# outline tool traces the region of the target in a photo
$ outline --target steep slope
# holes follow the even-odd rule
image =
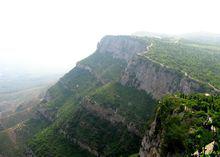
[[[153,113],[155,101],[148,93],[152,94],[153,97],[157,99],[168,93],[181,92],[189,93],[192,92],[210,92],[211,89],[205,87],[205,84],[186,76],[180,71],[166,67],[157,62],[144,57],[145,52],[150,52],[153,39],[147,40],[139,38],[127,36],[105,36],[98,45],[96,52],[87,58],[77,63],[77,66],[67,74],[54,86],[48,92],[46,98],[46,103],[41,104],[37,110],[39,114],[43,116],[46,120],[50,121],[51,125],[44,131],[38,135],[33,139],[34,143],[44,143],[44,139],[40,137],[52,136],[51,132],[58,132],[60,137],[62,137],[74,145],[77,145],[96,156],[126,156],[138,152],[139,144],[145,130],[146,122]],[[58,155],[62,150],[54,154],[53,149],[47,149],[47,152],[42,148],[30,143],[30,147],[36,155],[46,156],[48,154]],[[54,142],[54,149],[60,147],[60,143]],[[136,75],[134,81],[131,81],[132,73]],[[115,82],[120,81],[122,85]],[[141,85],[142,82],[147,88]],[[129,76],[127,80],[125,76]]]
[[[202,44],[188,41],[180,39],[181,40],[166,39],[162,39],[164,40],[153,40],[152,42],[152,46],[147,54],[145,54],[146,57],[154,60],[159,62],[164,65],[185,73],[191,77],[191,78],[199,80],[212,85],[216,87],[217,88],[219,88],[220,82],[219,83],[220,77],[220,46],[218,45]]]
[[[220,113],[220,96],[214,96],[199,94],[188,95],[180,94],[181,95],[167,96],[161,100],[159,104],[157,109],[155,118],[142,142],[142,146],[140,150],[140,156],[143,157],[162,157],[191,156],[192,154],[196,155],[207,154],[215,156],[220,156],[220,151],[219,146],[220,142],[219,131],[220,127],[219,123]],[[208,147],[206,146],[212,144]]]
[[[97,156],[110,157],[135,155],[139,150],[140,144],[145,132],[149,118],[154,114],[156,103],[160,98],[169,93],[183,92],[184,93],[192,93],[196,92],[211,93],[216,90],[203,80],[195,79],[184,72],[182,67],[166,65],[160,57],[156,58],[150,56],[155,46],[163,46],[164,39],[146,38],[142,38],[130,36],[106,36],[100,42],[95,53],[83,60],[77,63],[76,67],[64,76],[52,87],[48,91],[43,101],[33,109],[35,114],[33,118],[25,122],[18,130],[18,137],[21,141],[25,155],[30,154],[33,156],[77,156],[81,157],[88,156]],[[35,121],[39,121],[39,125],[35,125]],[[164,40],[167,42],[174,42],[167,39]],[[170,51],[173,45],[168,45]],[[179,59],[180,55],[178,55],[175,60]],[[163,53],[164,48],[159,50]],[[186,66],[190,67],[190,63]]]
[[[129,126],[131,127],[132,125],[137,128],[136,129],[140,131],[139,135],[140,134],[144,133],[144,129],[145,123],[150,117],[154,111],[155,100],[150,95],[144,91],[135,89],[135,88],[123,86],[119,83],[110,83],[112,84],[107,84],[104,86],[94,91],[90,96],[91,100],[94,101],[101,106],[111,109],[117,114],[118,114],[124,117],[124,122],[129,122]]]
[[[154,100],[147,93],[143,91],[139,91],[133,88],[125,87],[117,83],[109,84],[99,88],[86,97],[81,101],[80,108],[66,121],[59,127],[62,128],[61,132],[72,141],[78,142],[81,145],[88,146],[95,155],[108,156],[119,156],[121,155],[126,156],[137,151],[139,143],[145,129],[145,122],[150,116],[153,112],[154,106]]]
[[[121,80],[121,84],[134,87],[138,89],[141,89],[151,93],[154,98],[159,99],[165,95],[169,93],[184,92],[182,93],[201,92],[210,92],[211,90],[206,84],[199,82],[188,77],[185,74],[178,71],[174,69],[170,68],[164,66],[159,63],[149,59],[142,56],[136,58],[130,62],[122,76]]]
[[[98,45],[97,48],[97,52],[99,53],[110,54],[114,58],[125,59],[123,60],[129,61],[132,57],[138,53],[143,52],[145,51],[149,43],[139,38],[134,37],[130,36],[105,36]]]
[[[166,39],[146,38],[147,42],[151,44],[148,47],[146,52],[139,53],[134,59],[130,61],[121,79],[121,84],[132,86],[146,91],[151,93],[153,97],[158,99],[165,95],[169,93],[181,92],[185,93],[200,92],[209,92],[213,91],[219,92],[220,90],[218,88],[220,72],[219,68],[220,58],[220,49],[215,47],[204,45],[191,43],[187,41],[176,41],[172,39]]]
[[[0,141],[1,139],[0,148],[0,155],[2,155],[4,157],[18,157],[16,156],[22,157],[27,155],[23,153],[29,150],[24,142],[32,138],[34,135],[35,134],[40,131],[48,125],[48,122],[45,121],[39,117],[35,115],[34,117],[33,115],[31,120],[24,121],[15,125],[12,127],[8,128],[4,128],[4,130],[0,131]]]
[[[113,82],[119,81],[122,72],[127,65],[128,60],[138,53],[146,50],[146,42],[137,38],[126,36],[105,36],[98,45],[96,52],[87,58],[77,63],[77,66],[62,78],[61,78],[59,82],[49,90],[45,98],[45,103],[41,104],[37,111],[41,115],[50,122],[49,131],[43,131],[43,135],[38,134],[29,145],[30,147],[36,155],[46,156],[48,153],[59,156],[59,152],[54,154],[53,149],[49,149],[46,153],[43,148],[39,148],[31,143],[44,143],[42,136],[52,136],[48,133],[55,130],[62,137],[68,141],[73,145],[77,145],[94,155],[99,156],[127,156],[138,151],[144,128],[144,123],[153,112],[151,112],[154,108],[154,99],[144,91],[139,91],[133,88],[125,87]],[[139,101],[135,101],[131,99],[125,100],[128,98],[133,96],[135,93],[138,97]],[[54,148],[61,146],[56,142],[54,142]],[[147,114],[138,112],[142,109],[147,112]],[[134,123],[140,120],[140,122],[136,124]],[[110,95],[112,99],[108,99]]]

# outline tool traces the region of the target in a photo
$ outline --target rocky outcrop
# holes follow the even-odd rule
[[[98,157],[98,156],[101,157],[103,156],[98,153],[100,152],[98,152],[94,149],[92,148],[87,144],[75,138],[68,135],[64,130],[60,129],[59,132],[61,134],[65,137],[67,138],[65,139],[67,139],[71,142],[77,145],[81,148],[88,151],[89,152],[94,155]]]
[[[97,52],[100,53],[107,53],[111,54],[114,58],[123,59],[127,61],[129,61],[135,54],[143,52],[147,49],[147,45],[145,41],[139,39],[131,36],[105,36],[98,44],[97,48]]]
[[[149,129],[147,131],[145,135],[142,140],[140,149],[139,154],[140,157],[166,157],[176,157],[176,154],[173,154],[168,151],[166,155],[162,155],[163,136],[164,132],[163,128],[161,128],[161,121],[159,117],[158,119],[158,112],[157,112],[154,120],[151,124]]]
[[[36,110],[36,114],[40,116],[41,117],[42,117],[46,120],[50,122],[53,122],[55,118],[56,109],[50,109],[50,110],[46,108],[42,107]]]
[[[117,113],[113,110],[109,108],[106,108],[102,107],[98,104],[87,97],[85,98],[84,98],[81,104],[82,107],[89,112],[90,112],[108,121],[112,124],[114,125],[116,123],[120,123],[125,126],[126,126],[129,132],[133,133],[138,136],[141,137],[142,137],[141,133],[140,132],[132,122],[127,122],[125,118]]]
[[[112,123],[124,123],[125,121],[124,117],[121,116],[111,109],[107,109],[102,107],[94,102],[88,98],[84,98],[83,102],[81,104],[83,108],[90,112],[92,112],[99,116],[100,117],[111,122]]]
[[[160,157],[160,150],[161,138],[159,134],[156,134],[156,129],[155,131],[157,123],[156,117],[155,119],[152,123],[149,130],[144,137],[142,141],[140,151],[139,153],[140,157]]]
[[[129,62],[127,67],[121,78],[121,84],[135,87],[136,88],[144,90],[150,93],[151,93],[154,98],[158,99],[167,94],[170,93],[182,92],[183,93],[202,92],[206,92],[208,88],[204,88],[202,83],[199,82],[190,78],[186,75],[174,69],[172,69],[161,64],[154,62],[151,60],[143,56],[136,56]]]
[[[120,82],[123,85],[131,86],[141,90],[145,90],[146,92],[151,93],[154,98],[159,99],[166,94],[178,92],[186,93],[199,92],[206,92],[208,88],[204,88],[202,83],[191,78],[182,72],[172,69],[145,57],[143,54],[153,46],[145,41],[135,37],[127,36],[105,36],[100,42],[97,47],[96,53],[108,54],[112,57],[126,61],[125,70],[122,74]],[[64,130],[60,129],[60,133],[66,137],[71,142],[75,144],[97,156],[101,156],[99,151],[95,145],[91,144],[92,142],[96,143],[96,141],[90,141],[90,139],[81,138],[77,137],[77,132],[73,132],[78,128],[87,129],[86,123],[92,116],[96,117],[95,123],[92,124],[98,123],[97,119],[104,120],[113,127],[117,125],[123,126],[123,131],[127,131],[136,137],[141,138],[143,137],[134,124],[118,113],[114,110],[100,105],[90,99],[85,97],[79,104],[79,116],[69,118],[67,123],[63,125]],[[93,67],[91,65],[96,64],[100,58],[98,58],[89,65],[79,61],[74,70],[73,70],[62,79],[59,82],[63,89],[72,93],[66,98],[69,98],[78,91],[74,90],[81,85],[73,83],[76,76],[78,77],[78,72],[84,72],[91,74],[95,83],[103,85],[109,82],[102,77],[102,72],[106,71],[106,67],[114,63],[109,64],[103,68],[103,64],[100,64],[99,69],[105,69],[101,72]],[[158,133],[156,128],[159,124],[156,117],[154,121],[151,125],[150,129],[144,136],[140,150],[140,157],[160,157],[161,150],[161,133]],[[52,123],[56,118],[56,111],[58,111],[57,106],[50,110],[50,109],[41,107],[37,111],[37,113]],[[89,118],[84,122],[77,121],[83,112],[89,115]],[[45,97],[45,101],[47,102],[56,98],[49,94],[48,93]],[[80,126],[70,126],[75,123]],[[92,130],[99,131],[97,127]],[[92,125],[88,125],[89,131]],[[85,93],[84,88],[82,93]],[[124,65],[122,69],[124,71]],[[79,73],[83,77],[85,76]]]

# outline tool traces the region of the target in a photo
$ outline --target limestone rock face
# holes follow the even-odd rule
[[[142,141],[140,151],[139,153],[140,157],[160,157],[160,147],[161,139],[159,135],[155,135],[155,128],[157,124],[156,123],[156,118],[153,123],[151,125],[150,129],[144,137]]]
[[[158,128],[161,128],[161,122],[159,118],[158,117],[157,112],[154,120],[151,124],[149,129],[146,133],[142,140],[141,147],[140,146],[139,156],[142,157],[164,157],[166,156],[162,155],[162,151],[161,150],[163,142],[163,136],[164,130],[162,129],[158,130]],[[176,157],[176,155],[174,154],[169,153],[165,155],[167,156],[165,157]]]
[[[109,53],[114,56],[113,57],[121,59],[126,59],[124,60],[128,61],[132,58],[134,54],[140,53],[145,51],[147,48],[146,42],[143,41],[137,38],[130,36],[105,36],[98,44],[97,48],[97,52],[102,53]]]
[[[200,92],[205,92],[205,88],[202,87],[200,83],[184,75],[184,74],[173,69],[171,69],[163,65],[156,63],[151,60],[147,58],[144,58],[144,56],[137,56],[130,60],[127,67],[122,75],[121,80],[121,84],[136,87],[136,88],[144,90],[150,93],[151,93],[154,98],[158,99],[165,95],[170,93],[181,92],[185,93]]]

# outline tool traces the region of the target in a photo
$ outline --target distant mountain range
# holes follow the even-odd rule
[[[154,33],[142,31],[138,31],[140,32],[136,32],[131,35],[137,36],[144,37],[144,36],[160,38],[168,37],[175,38],[179,38],[188,40],[193,42],[197,42],[205,44],[220,44],[220,34],[209,33],[207,32],[203,32],[189,33],[177,35],[171,35],[160,33]]]

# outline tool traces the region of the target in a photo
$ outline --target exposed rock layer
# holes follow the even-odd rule
[[[112,55],[113,57],[121,59],[126,59],[124,60],[129,61],[135,54],[143,52],[147,49],[147,43],[137,38],[129,36],[105,36],[100,42],[97,47],[97,52],[100,53],[108,53]]]
[[[143,56],[135,56],[129,63],[126,69],[121,78],[121,84],[126,85],[132,86],[146,91],[150,93],[151,93],[154,98],[158,99],[165,95],[169,93],[181,92],[185,93],[200,92],[204,92],[207,90],[201,86],[203,85],[195,80],[191,79],[180,72],[177,71],[166,67],[154,62]]]

